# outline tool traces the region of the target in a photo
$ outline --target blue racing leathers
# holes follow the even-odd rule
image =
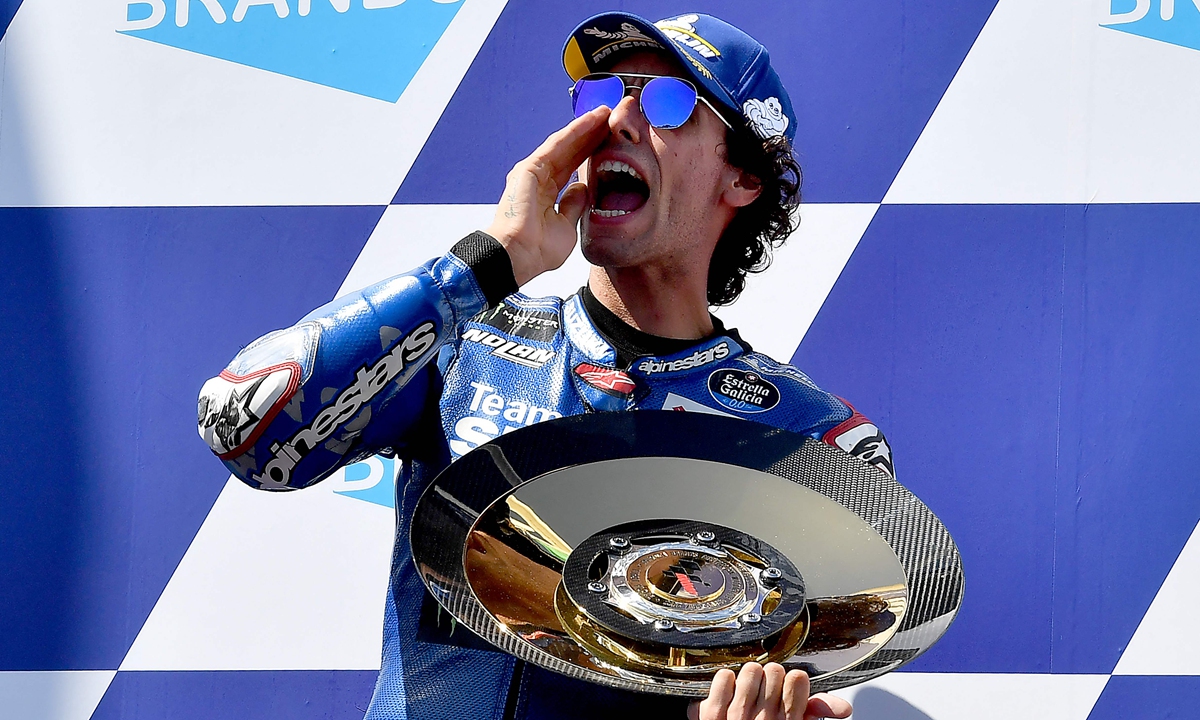
[[[673,356],[637,358],[626,370],[615,367],[616,351],[597,330],[579,297],[529,299],[496,280],[495,242],[466,239],[444,257],[321,307],[290,328],[271,333],[248,346],[200,391],[199,433],[238,478],[263,490],[293,490],[313,484],[342,466],[382,452],[404,460],[397,486],[397,525],[385,619],[382,668],[367,718],[416,720],[530,718],[684,717],[684,704],[678,700],[611,690],[569,679],[526,664],[485,644],[442,612],[424,588],[411,559],[408,532],[414,505],[433,476],[455,459],[500,434],[550,419],[581,413],[657,409],[715,413],[759,421],[838,445],[891,473],[890,451],[878,429],[844,402],[823,391],[796,369],[749,350],[734,332],[710,337]],[[511,266],[503,263],[511,286]]]

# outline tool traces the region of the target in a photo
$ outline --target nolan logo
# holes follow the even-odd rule
[[[125,0],[125,18],[116,30],[124,34],[390,102],[396,102],[460,8],[463,0]]]
[[[1140,36],[1188,48],[1200,50],[1200,0],[1097,0],[1107,6],[1107,13],[1101,23],[1102,27]]]
[[[470,328],[463,333],[462,338],[489,347],[493,349],[491,354],[517,364],[532,368],[541,368],[555,356],[555,351],[526,345],[509,340],[502,336],[475,328]]]

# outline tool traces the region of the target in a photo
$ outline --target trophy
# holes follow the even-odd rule
[[[815,693],[852,685],[893,670],[928,649],[948,629],[962,601],[963,577],[959,552],[942,524],[924,504],[891,477],[846,452],[802,436],[745,420],[668,410],[580,415],[546,422],[501,436],[461,457],[437,477],[418,503],[411,526],[413,556],[425,584],[444,608],[481,637],[517,657],[568,676],[626,690],[702,698],[717,670],[751,662],[776,662],[808,672]]]

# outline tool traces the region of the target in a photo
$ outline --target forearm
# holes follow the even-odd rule
[[[462,323],[516,289],[506,254],[487,236],[471,236],[455,246],[451,253],[407,274],[400,275],[334,301],[314,311],[290,328],[266,335],[245,348],[219,376],[208,381],[200,391],[198,432],[235,475],[254,487],[279,490],[296,489],[317,482],[337,468],[390,447],[400,447],[427,402],[435,367],[430,363],[441,346],[453,339]]]

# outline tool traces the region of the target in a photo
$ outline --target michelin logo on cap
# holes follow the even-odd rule
[[[743,113],[750,127],[761,139],[765,140],[785,134],[790,121],[784,112],[782,105],[777,97],[770,97],[765,100],[749,99],[743,104]]]

